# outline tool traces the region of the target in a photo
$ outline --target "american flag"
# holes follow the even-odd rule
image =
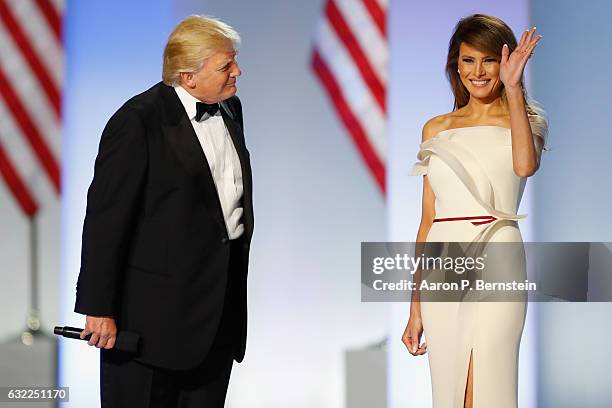
[[[326,0],[311,58],[311,64],[327,93],[338,115],[354,142],[381,191],[385,193],[385,164],[387,140],[386,90],[388,74],[388,45],[386,29],[386,20],[388,0]]]
[[[25,215],[31,218],[35,216],[49,192],[56,197],[60,194],[61,98],[64,53],[61,34],[63,6],[63,0],[0,0],[0,175]]]

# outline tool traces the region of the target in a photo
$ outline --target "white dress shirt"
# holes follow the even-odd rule
[[[236,239],[244,233],[244,227],[242,221],[243,209],[240,202],[243,194],[243,184],[242,173],[239,158],[232,140],[219,110],[212,118],[206,112],[199,122],[195,120],[196,112],[196,103],[200,101],[180,86],[175,86],[174,88],[185,109],[206,157],[212,174],[221,205],[229,239]]]

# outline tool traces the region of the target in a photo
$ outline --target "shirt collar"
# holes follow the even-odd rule
[[[188,116],[189,120],[194,120],[196,113],[196,103],[200,101],[190,94],[189,94],[182,86],[178,85],[173,87],[178,96]]]

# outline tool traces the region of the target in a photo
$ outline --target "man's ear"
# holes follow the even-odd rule
[[[181,72],[180,75],[180,80],[181,86],[184,86],[192,89],[195,87],[194,74],[189,72]]]

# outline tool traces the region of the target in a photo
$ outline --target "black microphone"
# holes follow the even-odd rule
[[[140,339],[139,334],[127,331],[121,331],[117,333],[114,348],[118,350],[133,353],[137,353]],[[69,338],[77,339],[81,340],[80,335],[83,329],[67,326],[62,327],[60,326],[55,326],[54,330],[54,334]],[[82,341],[89,341],[92,334],[88,334]]]

